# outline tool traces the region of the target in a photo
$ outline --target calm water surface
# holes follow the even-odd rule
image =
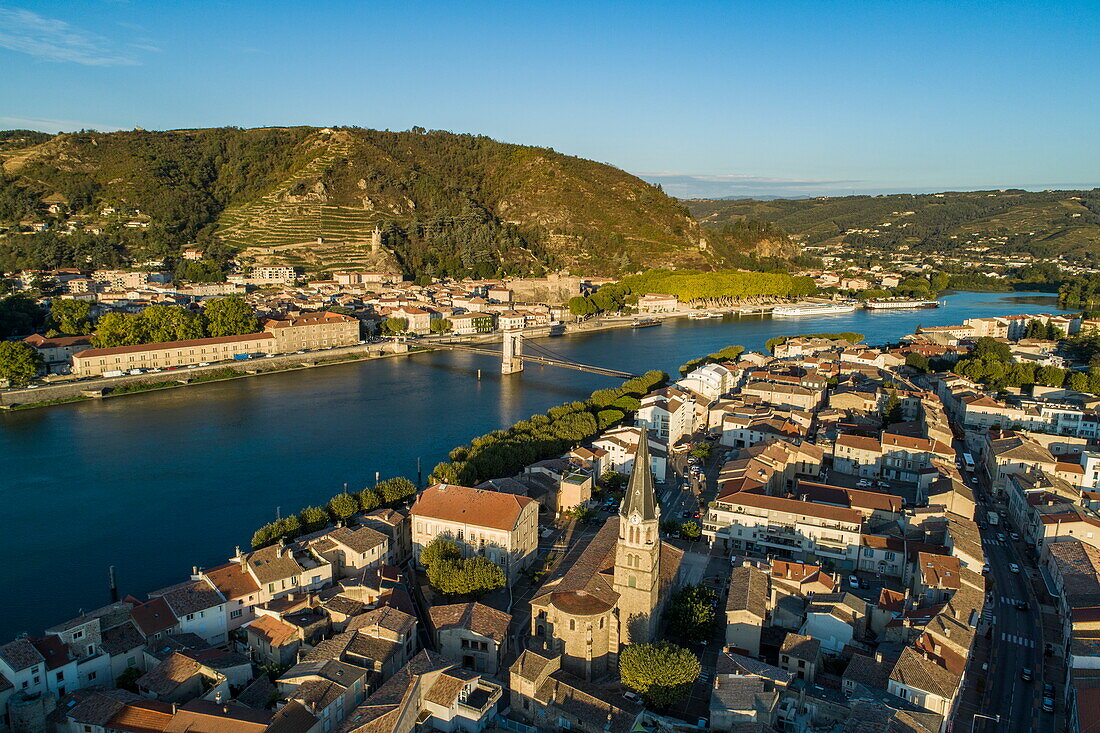
[[[374,476],[415,475],[419,457],[426,473],[454,446],[565,401],[583,398],[595,389],[616,384],[616,380],[558,368],[530,366],[521,374],[502,377],[489,357],[456,353],[436,353],[331,367],[0,415],[0,541],[7,599],[0,603],[0,642],[24,631],[34,634],[79,612],[107,603],[107,566],[116,565],[121,593],[137,595],[185,579],[192,565],[208,566],[225,560],[238,544],[246,546],[254,528],[276,517],[328,499],[346,483],[353,491],[373,482]],[[775,335],[824,331],[858,331],[872,344],[894,340],[922,325],[949,325],[974,317],[1057,310],[1055,298],[1035,294],[951,294],[939,310],[858,312],[824,317],[668,321],[659,328],[626,329],[540,340],[540,344],[570,359],[636,372],[656,367],[672,373],[686,360],[734,343],[758,350]]]

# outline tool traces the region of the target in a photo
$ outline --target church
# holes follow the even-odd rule
[[[532,600],[531,631],[535,647],[541,642],[549,652],[561,655],[561,669],[583,679],[596,681],[615,671],[619,649],[627,644],[654,642],[666,601],[678,578],[683,551],[661,540],[659,532],[660,510],[656,495],[647,441],[640,439],[629,482],[617,517],[609,519],[587,543],[578,543]]]

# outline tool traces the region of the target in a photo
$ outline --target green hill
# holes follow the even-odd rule
[[[1019,190],[962,192],[917,195],[855,196],[793,200],[684,200],[685,205],[704,226],[713,227],[731,224],[744,219],[771,222],[799,238],[804,245],[844,243],[896,251],[899,246],[907,246],[911,252],[951,253],[968,244],[1004,254],[1024,252],[1040,258],[1066,255],[1075,258],[1100,260],[1100,188],[1089,191],[1058,191],[1030,192]]]
[[[485,137],[416,129],[397,133],[362,129],[293,127],[253,129],[225,128],[160,132],[72,133],[50,136],[20,132],[0,136],[0,269],[128,262],[177,255],[182,246],[193,241],[225,256],[236,252],[245,263],[291,263],[314,272],[350,266],[393,266],[412,276],[524,274],[564,268],[580,274],[610,274],[652,267],[719,268],[725,255],[701,248],[702,230],[683,205],[657,188],[617,168],[542,148],[503,143]],[[371,254],[370,235],[377,226],[383,233],[383,255]],[[32,228],[46,224],[46,232],[30,234]]]

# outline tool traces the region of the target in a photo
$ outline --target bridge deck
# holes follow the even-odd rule
[[[627,379],[635,377],[635,375],[624,371],[531,354],[521,354],[518,358],[526,362],[572,369],[601,375]],[[434,345],[440,348],[444,348],[495,357],[499,359],[502,358],[502,352],[494,349],[458,343],[444,343]]]

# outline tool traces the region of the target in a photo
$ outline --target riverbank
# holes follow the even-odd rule
[[[439,350],[441,346],[437,342],[443,338],[450,342],[477,344],[501,342],[502,333],[495,333],[461,336],[435,336],[414,342],[359,345],[237,362],[221,362],[203,367],[198,366],[170,371],[50,384],[35,388],[0,391],[0,411],[27,410],[144,393],[156,390],[172,389],[221,381],[310,369],[319,367],[403,356]],[[565,334],[589,333],[631,327],[638,316],[613,316],[563,324]],[[762,314],[771,304],[710,309],[725,314]],[[552,335],[550,326],[536,326],[524,330],[524,338],[544,338]],[[693,311],[679,311],[668,313],[646,314],[646,318],[664,320],[688,317]],[[212,376],[227,371],[232,374]]]

